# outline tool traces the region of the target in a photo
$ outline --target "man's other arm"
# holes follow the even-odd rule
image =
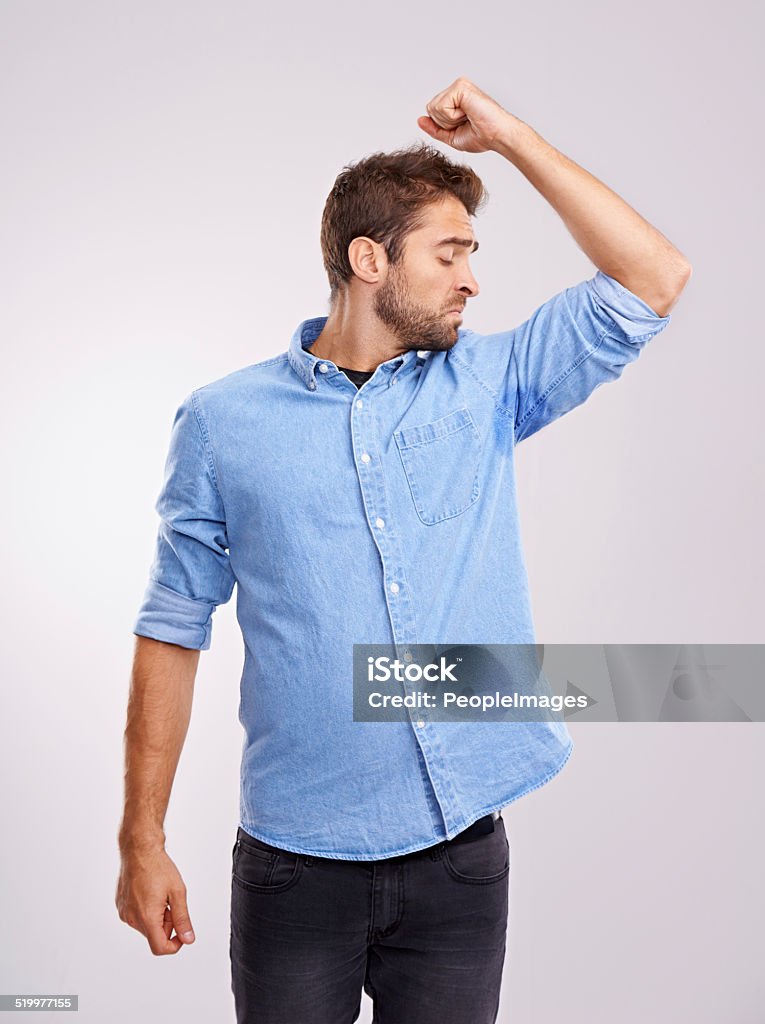
[[[190,721],[194,684],[200,651],[137,635],[124,739],[125,768],[124,777],[124,811],[119,833],[121,864],[115,902],[121,919],[145,935],[154,955],[174,954],[184,945],[194,941],[194,934],[187,907],[185,884],[176,866],[165,850],[164,820],[177,767]]]

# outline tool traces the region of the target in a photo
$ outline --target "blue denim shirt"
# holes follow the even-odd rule
[[[408,644],[536,643],[519,528],[514,463],[514,446],[583,401],[597,386],[617,378],[652,336],[669,323],[616,280],[598,271],[595,277],[554,295],[517,328],[486,335],[462,328],[451,351],[409,352],[380,364],[359,391],[336,365],[305,350],[321,333],[326,317],[304,320],[296,329],[287,352],[230,374],[189,394],[175,415],[162,490],[155,506],[161,521],[150,578],[134,633],[202,651],[210,646],[212,613],[237,590],[237,615],[245,644],[239,716],[245,733],[241,770],[241,828],[264,842],[306,854],[361,861],[402,854],[451,838],[486,813],[501,808],[552,779],[569,757],[573,744],[564,722],[418,722],[352,721],[353,644],[393,644],[403,658]]]

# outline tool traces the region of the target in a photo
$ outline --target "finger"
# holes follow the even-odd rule
[[[151,950],[154,955],[167,955],[177,953],[183,944],[178,937],[168,938],[161,922],[157,921],[146,926],[145,933]]]
[[[432,118],[423,116],[417,119],[420,128],[439,141],[446,143],[451,144],[451,138],[455,132],[441,128]]]
[[[436,124],[445,129],[455,129],[469,120],[459,104],[459,99],[450,92],[432,101],[426,105],[426,112]]]
[[[185,944],[193,943],[195,938],[193,928],[187,906],[185,890],[176,890],[171,892],[169,901],[171,918],[178,938]]]

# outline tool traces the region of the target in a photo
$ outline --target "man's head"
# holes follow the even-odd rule
[[[403,348],[448,349],[455,343],[461,318],[452,311],[461,311],[469,297],[478,293],[478,285],[469,268],[468,255],[477,248],[470,219],[488,198],[484,186],[472,168],[452,162],[430,145],[422,144],[391,153],[377,153],[342,169],[324,207],[321,235],[323,257],[331,288],[330,303],[334,311],[339,300],[366,300],[376,315],[396,336]]]

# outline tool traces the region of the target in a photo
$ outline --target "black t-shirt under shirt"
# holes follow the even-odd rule
[[[372,377],[374,371],[359,371],[339,366],[338,369],[345,373],[348,378],[358,389]]]

